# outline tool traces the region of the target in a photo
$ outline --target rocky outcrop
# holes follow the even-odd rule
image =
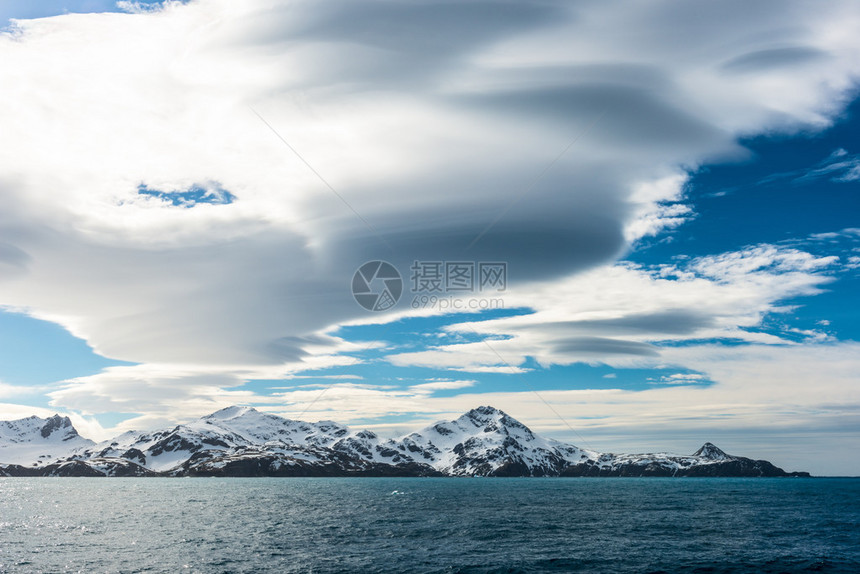
[[[81,476],[104,477],[143,476],[299,477],[356,476],[607,477],[761,477],[810,476],[806,473],[788,473],[768,462],[730,455],[708,442],[691,455],[599,453],[538,436],[516,419],[491,406],[476,407],[453,421],[441,421],[397,439],[386,439],[366,430],[356,432],[330,421],[311,423],[290,420],[246,407],[229,407],[192,422],[157,432],[128,433],[96,445],[79,436],[67,417],[32,418],[1,423],[0,430],[7,429],[5,439],[0,435],[0,451],[37,454],[41,448],[68,442],[80,445],[60,457],[39,456],[29,461],[14,460],[0,466],[0,476]]]

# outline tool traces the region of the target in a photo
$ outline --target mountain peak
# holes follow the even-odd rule
[[[469,411],[458,419],[460,421],[467,421],[478,427],[485,426],[486,430],[517,429],[531,435],[531,431],[526,426],[503,411],[491,406],[480,406]]]
[[[47,418],[34,416],[12,421],[0,421],[0,464],[18,464],[26,466],[36,466],[47,461],[69,456],[78,449],[92,446],[93,442],[80,436],[68,417],[56,414]]]
[[[492,406],[480,406],[470,410],[462,416],[476,420],[485,421],[496,418],[509,416],[506,413]]]
[[[258,413],[258,411],[252,407],[246,406],[240,406],[235,405],[226,407],[203,417],[205,419],[217,419],[224,420],[236,418],[245,415],[253,413]]]
[[[694,453],[694,456],[698,456],[710,460],[726,460],[732,458],[715,445],[707,441],[703,446]]]
[[[72,424],[70,419],[67,417],[62,417],[56,413],[55,415],[46,419],[43,427],[41,428],[40,433],[43,438],[47,438],[56,431],[63,429],[66,429],[66,437],[64,440],[78,435],[77,431]]]
[[[144,476],[612,476],[809,476],[805,473],[787,473],[769,462],[728,455],[711,443],[705,443],[692,457],[662,453],[633,455],[592,452],[536,435],[524,425],[493,406],[477,407],[453,421],[442,421],[399,439],[385,439],[370,431],[351,432],[347,426],[329,422],[309,423],[295,421],[241,406],[232,406],[178,427],[137,434],[130,432],[98,445],[78,435],[68,417],[56,415],[46,419],[35,417],[13,421],[0,421],[0,477],[19,472],[21,476],[81,475]]]

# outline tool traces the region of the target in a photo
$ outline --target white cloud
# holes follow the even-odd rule
[[[602,451],[652,451],[659,448],[677,452],[691,452],[705,441],[714,441],[735,454],[772,459],[777,465],[820,473],[860,473],[860,458],[846,455],[860,427],[860,390],[855,379],[860,357],[860,345],[853,343],[820,345],[705,345],[669,348],[664,351],[668,363],[688,365],[699,373],[673,375],[691,384],[656,385],[643,391],[581,389],[477,393],[464,393],[449,397],[417,396],[409,391],[361,388],[338,384],[320,397],[318,392],[296,390],[285,395],[291,404],[290,410],[273,408],[289,416],[307,411],[303,418],[360,421],[396,413],[417,413],[411,423],[370,425],[391,435],[414,430],[421,424],[454,416],[483,403],[497,406],[543,434]],[[708,385],[700,384],[703,379],[715,382]]]
[[[72,381],[52,395],[53,405],[86,413],[131,409],[152,424],[250,397],[231,388],[247,376],[277,376],[356,361],[343,341],[319,335],[337,325],[367,319],[347,291],[353,271],[366,260],[386,257],[405,269],[413,259],[445,259],[458,254],[509,205],[515,205],[468,254],[476,259],[505,260],[522,275],[505,300],[539,309],[536,315],[480,324],[481,331],[518,329],[516,338],[492,344],[517,369],[527,354],[547,363],[581,360],[614,362],[625,350],[639,352],[635,361],[655,361],[652,334],[631,335],[625,349],[577,334],[566,349],[546,329],[559,320],[604,323],[667,309],[697,310],[704,318],[695,335],[770,340],[738,328],[755,325],[780,296],[814,293],[826,261],[798,252],[752,252],[712,258],[681,280],[663,280],[640,268],[609,266],[636,239],[674,227],[693,215],[683,203],[684,174],[704,162],[743,155],[735,140],[741,135],[825,127],[844,105],[860,71],[857,9],[853,2],[832,2],[826,11],[804,2],[693,6],[681,1],[618,7],[612,2],[570,6],[527,3],[500,6],[451,4],[446,10],[418,4],[337,3],[201,0],[148,13],[68,15],[19,23],[14,31],[0,35],[0,85],[4,86],[0,232],[0,303],[61,324],[105,356],[142,364]],[[465,346],[399,360],[487,372],[508,370],[484,345]],[[138,196],[139,185],[167,192],[215,184],[237,197],[233,204],[180,207]],[[361,221],[257,118],[255,110],[367,221]],[[549,170],[554,157],[594,123]]]
[[[0,403],[0,420],[16,420],[35,415],[45,418],[56,414],[56,410],[47,409],[33,406],[10,403]]]
[[[658,379],[649,378],[648,381],[651,384],[658,385],[660,384],[669,385],[702,384],[708,382],[704,375],[691,373],[677,373],[666,376],[662,376]]]
[[[246,390],[229,390],[242,383],[249,374],[244,372],[225,372],[220,369],[205,369],[193,366],[148,364],[132,366],[111,367],[95,375],[73,379],[59,384],[59,388],[49,393],[52,406],[61,411],[70,411],[82,417],[108,412],[130,413],[138,415],[121,423],[109,432],[152,428],[162,425],[172,425],[195,416],[201,416],[230,405],[251,402],[265,403],[266,399]]]
[[[683,189],[689,178],[688,174],[677,173],[654,181],[644,182],[636,187],[631,197],[631,202],[637,205],[636,214],[627,225],[625,236],[629,243],[645,237],[653,237],[668,229],[676,228],[690,219],[694,214],[690,207],[679,202],[683,199]]]
[[[44,391],[44,389],[36,386],[27,386],[7,384],[0,380],[0,399],[6,399],[10,398],[36,394]]]
[[[580,362],[609,364],[617,367],[660,366],[664,361],[662,344],[721,338],[756,343],[787,344],[790,338],[758,331],[764,315],[789,311],[780,301],[793,297],[821,293],[820,286],[834,280],[824,272],[838,261],[836,257],[817,257],[801,251],[764,245],[736,252],[693,259],[682,266],[665,265],[652,269],[626,264],[600,268],[559,281],[531,285],[527,295],[515,294],[506,295],[507,306],[533,308],[535,313],[450,325],[450,331],[494,336],[498,340],[440,345],[422,351],[390,354],[387,359],[398,366],[419,366],[480,372],[490,368],[505,372],[521,366],[530,356],[545,366]]]
[[[478,382],[474,380],[437,380],[439,381],[428,382],[410,386],[410,390],[421,393],[422,392],[431,393],[438,390],[451,390],[464,388],[473,386]]]
[[[360,380],[364,378],[360,376],[352,374],[323,375],[302,375],[291,374],[280,377],[286,380],[299,379],[327,379],[340,380],[345,379]]]

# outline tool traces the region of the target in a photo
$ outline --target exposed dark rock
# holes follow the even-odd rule
[[[648,454],[630,455],[598,453],[539,437],[519,421],[493,407],[486,406],[475,408],[454,421],[440,422],[398,439],[384,439],[369,431],[355,432],[331,421],[312,423],[288,420],[245,407],[230,407],[191,423],[156,432],[124,435],[98,445],[80,437],[68,418],[57,415],[45,420],[34,417],[6,424],[12,429],[25,428],[29,434],[11,435],[11,444],[47,442],[55,447],[59,439],[76,438],[80,445],[72,443],[61,456],[43,454],[29,464],[0,464],[0,476],[286,476],[305,477],[348,476],[619,477],[769,477],[810,476],[801,472],[788,473],[768,462],[730,455],[708,442],[691,455]]]
[[[14,464],[10,464],[6,465],[0,465],[0,477],[26,477],[41,476],[43,469],[23,466]]]
[[[703,446],[695,452],[693,456],[697,456],[711,460],[726,460],[732,458],[720,449],[710,442],[706,442]]]
[[[103,477],[107,474],[97,470],[87,463],[83,461],[75,460],[58,463],[45,466],[42,470],[41,476],[70,477]]]
[[[122,453],[122,458],[126,459],[130,461],[134,461],[141,465],[146,465],[146,457],[143,452],[136,448],[131,448]]]
[[[55,432],[62,429],[67,429],[63,440],[68,440],[74,437],[78,434],[68,417],[60,417],[59,415],[55,415],[49,418],[48,418],[46,423],[41,429],[40,433],[43,438],[47,438]]]

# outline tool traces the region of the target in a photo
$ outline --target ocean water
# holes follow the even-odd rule
[[[196,572],[207,573],[258,572],[368,573],[669,572],[712,573],[747,572],[860,572],[860,479],[372,479],[172,479],[0,478],[0,572]]]

